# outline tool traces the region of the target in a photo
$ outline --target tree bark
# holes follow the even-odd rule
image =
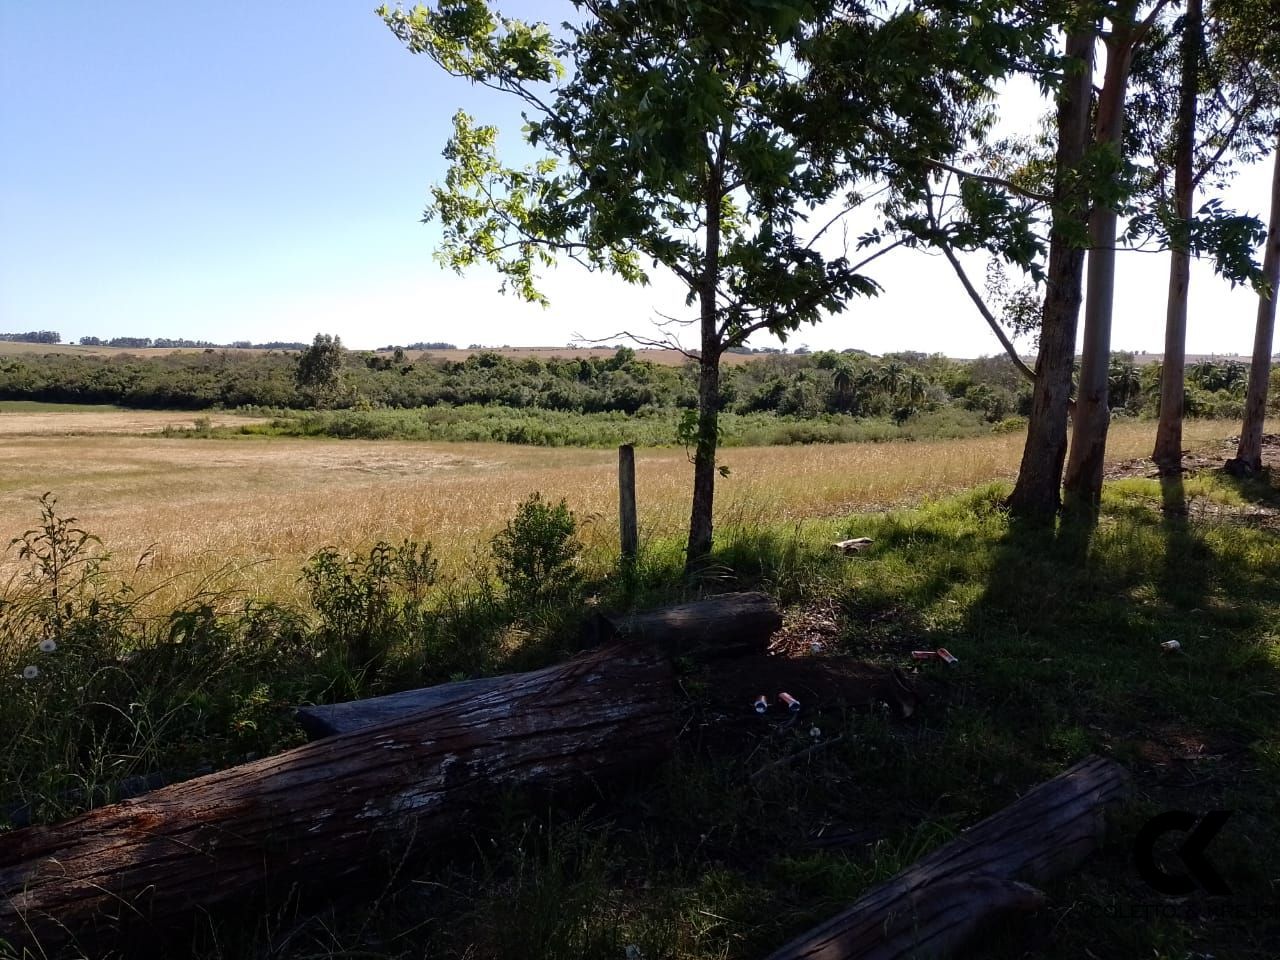
[[[767,960],[915,960],[949,956],[965,944],[984,922],[1005,911],[1036,908],[1042,896],[1027,884],[1050,882],[1076,868],[1102,843],[1106,808],[1126,794],[1128,777],[1124,769],[1112,761],[1092,756],[1032,790],[1005,809],[984,820],[855,902],[849,909],[775,951]]]
[[[719,255],[721,219],[721,194],[720,157],[708,166],[706,190],[705,258],[698,291],[700,314],[701,347],[699,362],[697,442],[694,463],[694,483],[689,534],[686,557],[686,573],[697,572],[712,550],[714,496],[718,440],[719,388],[719,368],[722,346],[716,297],[720,274]]]
[[[629,643],[656,644],[665,654],[706,661],[728,656],[765,656],[771,636],[781,627],[782,616],[773,600],[763,593],[725,594],[677,605],[615,617],[601,617],[599,622],[590,624],[600,639],[622,639]],[[351,702],[299,707],[294,713],[302,728],[313,738],[347,733],[451,703],[472,699],[510,682],[509,675],[444,684]]]
[[[1081,240],[1086,228],[1087,202],[1077,183],[1077,172],[1088,144],[1095,31],[1091,26],[1071,31],[1066,40],[1066,55],[1081,63],[1080,71],[1066,76],[1059,92],[1057,119],[1058,138],[1052,227],[1039,349],[1028,430],[1016,484],[1008,503],[1014,516],[1050,521],[1060,508],[1060,489],[1067,446],[1067,429],[1085,252]]]
[[[1095,202],[1089,214],[1089,246],[1083,344],[1079,385],[1064,487],[1069,503],[1093,509],[1100,503],[1109,423],[1108,384],[1114,289],[1117,228],[1117,209],[1107,202]],[[1123,161],[1124,104],[1136,28],[1134,21],[1136,0],[1124,0],[1113,15],[1111,35],[1107,38],[1107,63],[1095,121],[1094,144],[1114,150],[1117,164]]]
[[[160,929],[199,908],[249,895],[265,886],[341,882],[382,859],[396,860],[408,849],[446,842],[463,830],[471,814],[506,786],[550,788],[592,777],[631,772],[657,761],[669,751],[676,732],[673,667],[657,644],[605,647],[584,658],[544,670],[505,678],[486,692],[398,720],[314,742],[285,753],[156,791],[137,799],[94,810],[61,824],[28,828],[0,836],[0,932],[19,945],[55,945],[73,933],[101,942],[121,934],[142,935],[148,927]]]
[[[1175,231],[1172,244],[1166,323],[1165,351],[1161,372],[1161,391],[1159,417],[1153,460],[1163,474],[1179,474],[1182,467],[1182,429],[1184,414],[1185,351],[1191,258],[1190,227],[1195,189],[1193,160],[1196,138],[1196,117],[1203,29],[1202,0],[1187,0],[1181,48],[1181,70],[1178,113],[1176,124],[1174,196]]]
[[[1235,460],[1228,465],[1254,474],[1261,471],[1262,440],[1270,375],[1277,302],[1280,298],[1280,130],[1278,130],[1276,151],[1274,156],[1269,229],[1263,264],[1263,281],[1267,288],[1259,296],[1255,336],[1242,427]]]
[[[696,447],[694,459],[694,482],[686,567],[689,572],[696,571],[711,552],[713,539],[713,514],[718,438],[719,390],[719,354],[714,352],[709,360],[707,351],[717,349],[714,344],[710,346],[704,341],[699,370],[699,404]]]

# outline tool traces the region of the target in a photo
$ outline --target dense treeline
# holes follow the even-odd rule
[[[57,344],[61,343],[60,333],[53,331],[30,331],[17,333],[0,333],[0,341],[48,344]]]
[[[130,407],[192,410],[223,407],[398,409],[471,405],[586,413],[645,413],[693,408],[696,402],[696,368],[653,364],[625,348],[606,358],[513,358],[483,351],[458,362],[421,356],[350,351],[343,353],[339,386],[326,397],[298,388],[299,354],[288,352],[239,353],[216,350],[155,356],[82,356],[53,353],[0,359],[0,399],[117,404]],[[959,361],[936,355],[901,353],[875,357],[859,352],[821,352],[805,355],[768,355],[725,370],[720,387],[724,410],[738,414],[771,414],[800,418],[832,415],[905,421],[921,413],[950,407],[970,411],[993,423],[1026,414],[1030,388],[1004,357]],[[1205,361],[1188,367],[1187,408],[1198,416],[1239,416],[1247,375],[1246,367],[1235,361]],[[1159,366],[1139,366],[1120,354],[1112,363],[1112,393],[1115,410],[1132,415],[1154,415],[1159,393]]]

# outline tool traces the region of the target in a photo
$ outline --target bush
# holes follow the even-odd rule
[[[420,631],[427,616],[426,591],[436,580],[437,562],[432,556],[431,544],[404,540],[398,547],[382,541],[372,547],[367,556],[345,556],[329,547],[312,556],[301,573],[309,591],[310,603],[321,616],[321,631],[327,640],[339,642],[347,651],[348,665],[357,671],[382,665],[393,642]]]
[[[537,607],[574,597],[580,585],[578,562],[582,547],[576,536],[578,522],[564,499],[554,505],[547,503],[536,492],[519,505],[515,515],[491,542],[498,576],[505,586],[510,602],[523,607]]]

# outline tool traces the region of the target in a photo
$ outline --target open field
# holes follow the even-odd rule
[[[589,550],[612,550],[616,537],[615,456],[611,450],[529,448],[511,445],[273,439],[203,440],[120,435],[191,422],[190,414],[124,413],[0,415],[0,534],[6,541],[31,525],[41,493],[54,492],[62,512],[75,516],[126,565],[153,547],[144,582],[187,572],[209,573],[227,564],[256,563],[231,581],[281,596],[293,593],[298,569],[308,555],[327,545],[353,549],[379,539],[430,539],[448,568],[456,570],[509,518],[516,504],[534,490],[550,498],[566,497],[586,526],[582,536]],[[718,510],[721,524],[798,523],[930,499],[1014,475],[1023,443],[1019,434],[996,434],[961,440],[728,449],[722,457],[732,474],[719,483]],[[638,450],[638,497],[643,536],[678,535],[687,521],[690,469],[683,450]],[[1152,424],[1127,422],[1113,426],[1110,453],[1118,461],[1149,454]],[[1188,445],[1220,441],[1231,428],[1224,422],[1201,421],[1187,424]]]
[[[2,401],[0,405],[0,437],[10,438],[25,437],[128,435],[159,433],[167,427],[191,429],[195,415],[189,412],[130,410],[103,405],[62,405],[20,401]],[[217,412],[206,414],[211,426],[233,428],[259,422],[260,418]]]

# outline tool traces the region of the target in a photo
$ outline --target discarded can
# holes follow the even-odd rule
[[[938,651],[931,650],[916,650],[911,652],[911,656],[915,659],[922,660],[936,659],[939,655]]]
[[[1160,643],[1160,647],[1166,652],[1179,651],[1181,646],[1179,640],[1171,640]]]
[[[794,713],[799,711],[801,707],[800,702],[785,692],[779,692],[779,698],[787,707],[790,712]]]
[[[761,694],[754,702],[754,709],[757,714],[764,714],[768,708],[768,703],[765,695]]]
[[[821,730],[816,726],[810,727],[809,733],[810,737],[814,739],[821,739]]]
[[[937,656],[950,665],[958,664],[958,658],[957,658],[944,648],[938,648],[937,652]]]

